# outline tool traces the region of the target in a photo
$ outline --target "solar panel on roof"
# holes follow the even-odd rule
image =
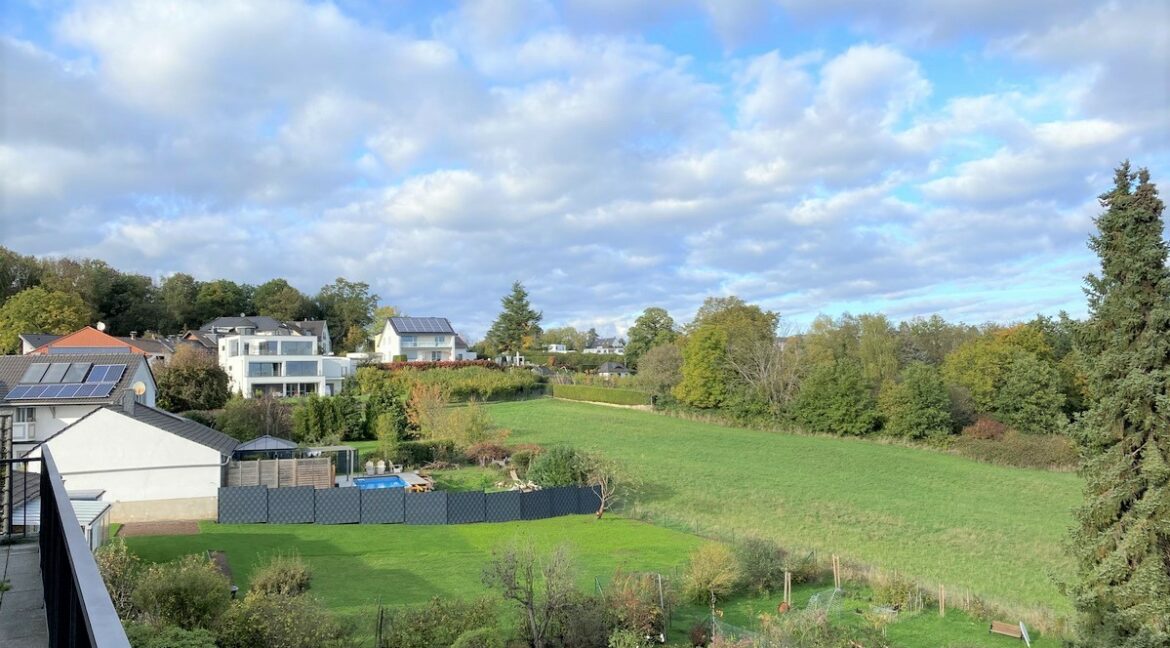
[[[74,398],[78,390],[82,385],[80,384],[66,384],[62,386],[62,390],[60,394],[60,398]]]
[[[29,387],[21,385],[13,388],[9,392],[6,396],[7,399],[17,399],[24,398],[28,391]]]
[[[69,368],[61,382],[68,383],[79,383],[83,382],[87,372],[92,365],[89,363],[79,363],[75,362],[70,364]]]
[[[126,365],[112,365],[107,372],[106,381],[117,383],[122,377],[126,370]]]
[[[60,383],[62,379],[69,367],[69,363],[52,363],[47,370],[39,382],[42,383]]]
[[[41,379],[49,367],[49,363],[34,363],[29,365],[19,382],[22,383],[38,383]]]
[[[120,380],[126,368],[126,365],[95,365],[86,380],[87,383],[116,382]]]
[[[30,385],[28,393],[27,398],[39,398],[49,386],[45,385]]]
[[[92,396],[98,398],[104,398],[109,396],[112,392],[116,385],[116,383],[109,382],[111,383],[101,383],[94,386],[94,391]]]

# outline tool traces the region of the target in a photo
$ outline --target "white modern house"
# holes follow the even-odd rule
[[[198,338],[215,344],[219,363],[229,375],[229,389],[247,398],[267,396],[281,397],[313,394],[332,395],[339,393],[345,379],[353,372],[353,360],[332,355],[327,326],[323,321],[280,322],[268,316],[220,318],[201,327]]]
[[[546,348],[548,353],[566,353],[568,352],[566,344],[555,344],[548,344]]]
[[[237,445],[236,440],[220,432],[185,418],[137,402],[128,394],[121,403],[99,407],[38,443],[27,455],[36,457],[43,447],[49,447],[68,491],[104,491],[102,500],[111,504],[110,520],[114,522],[190,519],[210,519],[216,517],[218,488],[223,484],[225,466]]]
[[[23,456],[37,444],[103,406],[120,403],[128,393],[138,403],[154,407],[157,387],[145,355],[134,353],[116,353],[0,356],[0,412],[12,414],[12,450],[15,457]]]
[[[413,361],[434,361],[473,360],[477,358],[477,354],[469,349],[465,341],[455,331],[447,318],[435,317],[391,317],[386,320],[382,333],[376,337],[376,350],[385,362],[398,360]]]
[[[583,350],[584,353],[593,354],[607,354],[624,355],[625,351],[625,339],[612,338],[598,338],[593,345]]]

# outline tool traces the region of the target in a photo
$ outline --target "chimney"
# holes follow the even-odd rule
[[[136,397],[134,393],[127,391],[122,398],[122,410],[128,415],[133,416],[135,412]]]
[[[129,336],[132,340],[136,339],[137,333],[137,331],[130,331]]]

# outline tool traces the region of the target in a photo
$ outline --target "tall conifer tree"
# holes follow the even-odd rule
[[[1079,579],[1071,590],[1078,615],[1078,639],[1081,646],[1146,647],[1170,645],[1170,390],[1170,272],[1166,269],[1167,245],[1163,238],[1163,204],[1145,169],[1133,174],[1127,161],[1116,170],[1115,187],[1099,198],[1105,211],[1095,220],[1099,231],[1089,243],[1102,262],[1100,275],[1086,277],[1090,318],[1079,339],[1087,361],[1093,407],[1084,416],[1079,433],[1083,448],[1082,474],[1085,480],[1085,501],[1078,513],[1072,539]]]
[[[539,324],[542,319],[542,313],[535,311],[530,305],[527,292],[518,280],[513,284],[511,293],[501,299],[503,309],[487,333],[486,340],[495,350],[511,355],[519,353],[522,349],[532,346],[541,332]]]

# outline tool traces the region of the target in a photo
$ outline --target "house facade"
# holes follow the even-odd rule
[[[135,402],[154,407],[157,390],[153,375],[145,356],[134,353],[109,353],[87,354],[72,353],[59,355],[0,356],[0,412],[12,414],[12,450],[15,457],[23,456],[39,443],[99,408],[120,402],[128,393]]]
[[[599,338],[589,347],[583,350],[584,353],[593,354],[605,354],[624,355],[625,351],[625,340],[611,337],[612,338]]]
[[[188,333],[187,339],[202,344],[214,344],[219,364],[229,376],[229,389],[247,398],[268,396],[277,397],[292,397],[316,394],[328,396],[340,393],[344,380],[353,372],[353,360],[332,355],[327,325],[324,321],[279,322],[267,316],[220,318],[206,324],[197,332]]]
[[[414,361],[436,361],[473,360],[477,358],[477,354],[469,349],[466,343],[455,331],[447,318],[435,317],[391,317],[386,320],[382,332],[376,339],[376,349],[384,363],[397,360]]]

